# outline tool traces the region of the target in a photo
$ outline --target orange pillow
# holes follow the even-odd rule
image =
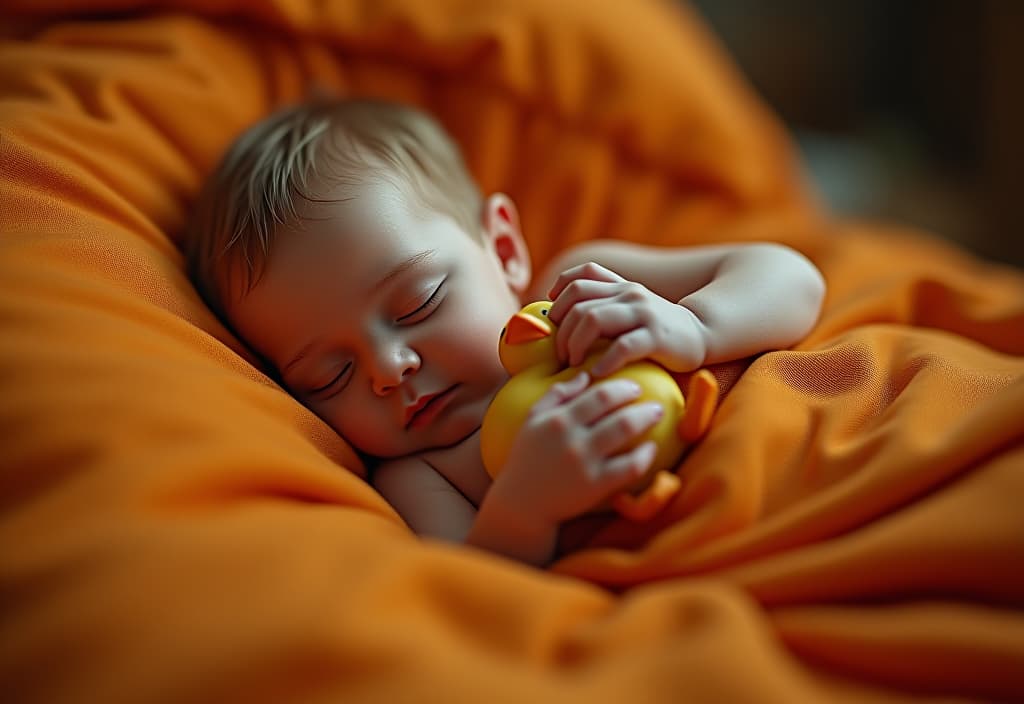
[[[305,2],[243,3],[210,11],[203,3],[181,3],[194,14],[146,13],[171,3],[117,3],[124,15],[103,20],[63,20],[59,15],[95,9],[95,3],[24,3],[21,12],[51,22],[6,47],[3,70],[7,226],[13,246],[4,263],[19,271],[17,295],[43,307],[54,295],[54,277],[65,287],[46,309],[49,328],[36,326],[17,360],[40,370],[14,390],[37,399],[45,387],[56,408],[41,408],[51,432],[70,427],[102,441],[103,450],[149,466],[159,453],[139,425],[164,427],[180,411],[204,441],[188,440],[194,454],[169,463],[175,470],[243,437],[246,455],[231,456],[247,469],[256,456],[268,464],[268,440],[294,464],[341,461],[358,472],[361,465],[326,429],[254,370],[246,351],[203,307],[183,275],[177,246],[191,196],[238,131],[281,103],[300,99],[312,82],[344,94],[367,94],[414,102],[436,113],[461,143],[484,190],[505,190],[519,203],[537,267],[566,244],[602,235],[657,243],[697,240],[715,224],[749,211],[800,212],[803,203],[784,140],[774,122],[748,95],[691,15],[666,5],[644,2],[593,13],[585,5],[517,2],[487,4],[390,2],[366,8]],[[95,415],[60,400],[74,397],[88,409],[97,398],[78,385],[110,377],[102,386],[105,413]],[[52,339],[64,340],[58,362],[32,352]],[[173,354],[196,366],[188,371],[158,357]],[[143,350],[153,366],[126,371]],[[628,25],[644,42],[636,43],[619,27]],[[31,456],[32,443],[24,436],[17,443]]]
[[[1021,697],[1020,515],[1010,498],[1021,491],[1018,409],[1024,397],[1024,276],[986,268],[887,230],[844,229],[833,239],[808,202],[784,136],[687,9],[651,0],[596,5],[588,0],[378,0],[373,2],[144,0],[12,0],[0,52],[0,322],[0,500],[0,585],[4,618],[0,670],[5,695],[15,701],[152,701],[408,700],[586,702],[770,699],[789,701],[890,700],[922,692],[1009,699]],[[484,190],[506,190],[518,202],[537,267],[569,243],[605,235],[658,244],[771,237],[812,252],[830,280],[823,324],[797,351],[761,356],[726,400],[671,524],[598,530],[589,549],[544,573],[475,551],[416,539],[363,478],[362,462],[330,429],[275,385],[202,303],[184,273],[179,239],[192,197],[233,136],[276,106],[301,98],[313,82],[340,92],[407,100],[435,112],[456,136]],[[638,586],[621,597],[594,585]]]
[[[179,239],[190,201],[226,146],[242,129],[280,104],[299,99],[313,82],[340,92],[408,100],[434,111],[460,141],[484,189],[508,191],[519,203],[538,267],[565,243],[610,234],[648,241],[681,241],[739,212],[803,209],[784,139],[770,117],[753,101],[690,13],[654,2],[621,3],[595,13],[589,2],[393,0],[369,3],[271,2],[23,2],[7,3],[12,20],[0,51],[0,202],[4,203],[0,274],[3,543],[0,559],[7,605],[2,661],[8,695],[21,701],[87,697],[98,700],[299,698],[320,686],[339,693],[368,681],[388,693],[388,680],[351,678],[352,647],[400,668],[410,688],[462,678],[467,693],[504,672],[516,700],[547,687],[512,676],[538,658],[545,637],[609,606],[601,592],[473,554],[437,550],[413,540],[389,506],[360,478],[364,467],[348,446],[259,371],[245,349],[205,308],[184,273]],[[478,624],[471,592],[485,583],[506,606],[525,597],[520,615]],[[492,646],[512,656],[505,665],[485,664]],[[458,634],[469,625],[491,646],[478,646]],[[443,598],[429,584],[454,579]]]

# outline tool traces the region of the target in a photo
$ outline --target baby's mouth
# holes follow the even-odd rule
[[[427,425],[445,407],[453,392],[457,388],[458,383],[441,391],[420,397],[412,404],[406,407],[405,428],[421,427]]]

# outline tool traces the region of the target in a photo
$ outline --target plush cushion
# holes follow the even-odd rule
[[[908,232],[880,226],[835,224],[814,208],[784,134],[690,11],[672,4],[441,0],[204,2],[12,1],[0,53],[0,322],[0,495],[1,683],[15,701],[223,701],[400,700],[515,701],[842,700],[917,696],[1023,697],[1024,641],[1021,492],[1024,325],[1024,278]],[[273,108],[301,98],[313,83],[341,93],[408,100],[434,112],[456,136],[484,190],[505,190],[518,202],[537,266],[566,244],[603,235],[660,244],[769,239],[797,246],[819,263],[831,287],[820,325],[798,348],[715,369],[729,391],[708,436],[681,467],[685,492],[663,516],[641,527],[609,519],[577,526],[567,537],[577,550],[544,573],[472,550],[417,540],[364,480],[364,468],[353,450],[261,373],[257,362],[204,306],[184,274],[179,242],[190,202],[232,137]]]

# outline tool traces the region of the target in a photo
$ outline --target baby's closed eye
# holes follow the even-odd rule
[[[436,287],[427,299],[422,302],[412,311],[399,317],[397,321],[404,324],[410,324],[418,322],[427,318],[440,304],[444,298],[444,290],[447,279],[445,277]]]
[[[351,376],[350,372],[353,366],[352,362],[346,362],[339,370],[324,383],[314,387],[305,392],[306,395],[311,396],[323,395],[328,393],[332,395],[341,391],[347,384],[348,380]]]

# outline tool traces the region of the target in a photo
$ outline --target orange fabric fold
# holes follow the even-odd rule
[[[583,0],[260,2],[15,0],[0,48],[0,381],[0,689],[13,701],[400,701],[404,700],[582,702],[713,700],[862,702],[1024,698],[1024,515],[1016,507],[1024,488],[1024,273],[980,262],[923,234],[877,224],[832,222],[814,207],[784,133],[689,10],[665,3],[631,1],[598,8]],[[453,132],[484,190],[508,192],[518,203],[537,267],[570,243],[608,235],[657,245],[766,239],[790,244],[814,259],[828,279],[829,293],[819,326],[800,346],[714,369],[727,391],[709,433],[680,466],[684,490],[662,516],[640,525],[599,517],[565,531],[574,549],[546,572],[468,549],[416,539],[368,484],[357,453],[262,373],[258,362],[204,306],[183,272],[180,240],[189,204],[226,146],[246,125],[313,87],[407,101],[432,111]]]

